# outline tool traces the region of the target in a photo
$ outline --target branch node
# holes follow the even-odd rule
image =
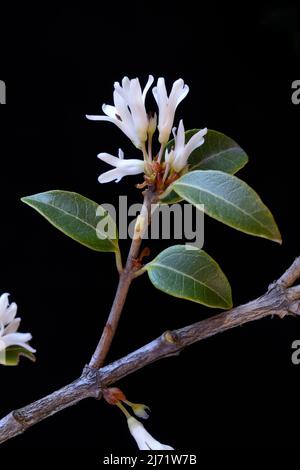
[[[22,431],[23,433],[26,429],[27,428],[26,423],[26,417],[21,411],[17,410],[16,410],[12,412],[13,417],[17,422],[17,423],[21,425],[22,429],[21,433]]]
[[[269,292],[276,288],[280,287],[280,286],[277,281],[273,281],[270,285],[269,283],[268,289],[268,293]]]
[[[81,378],[88,381],[89,385],[96,390],[95,391],[94,397],[98,400],[102,398],[102,386],[98,369],[92,367],[86,364],[82,372]]]
[[[172,344],[176,344],[176,346],[179,342],[179,338],[177,334],[173,332],[168,330],[163,335],[164,340],[168,343]]]

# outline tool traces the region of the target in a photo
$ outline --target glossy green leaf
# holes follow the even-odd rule
[[[244,150],[232,139],[224,134],[214,130],[208,130],[206,135],[204,144],[192,152],[188,160],[189,165],[189,171],[201,169],[202,170],[217,170],[231,174],[234,174],[247,164],[248,160],[248,157]],[[165,204],[175,204],[183,199],[173,190],[160,201]],[[199,131],[200,129],[186,130],[185,137],[186,144],[193,135]],[[174,144],[174,139],[168,143],[166,148],[170,149]]]
[[[175,204],[181,201],[182,201],[182,197],[180,196],[172,189],[166,196],[163,197],[158,201],[162,204],[168,204],[170,205]]]
[[[255,191],[248,186],[247,184],[236,177],[223,172],[211,170],[198,170],[186,174],[174,183],[174,187],[177,193],[187,201],[195,205],[200,204],[204,204],[204,212],[216,219],[236,229],[249,234],[262,237],[281,243],[281,235],[270,211],[263,203]]]
[[[80,243],[94,250],[99,251],[114,252],[118,251],[117,231],[114,221],[108,213],[95,202],[76,193],[58,190],[54,190],[22,198],[22,201],[35,209],[53,225],[65,234]],[[110,238],[107,233],[111,234]]]
[[[184,245],[176,245],[170,247],[163,251],[152,261],[146,265],[149,277],[155,287],[171,295],[200,303],[209,307],[222,308],[227,309],[232,306],[231,291],[230,285],[225,275],[217,263],[204,251],[192,246]]]
[[[193,151],[188,160],[190,167],[190,171],[201,169],[202,170],[219,170],[230,174],[234,174],[247,164],[248,160],[248,156],[240,146],[233,140],[224,134],[214,130],[208,130],[208,131],[205,137],[205,141],[203,145]],[[186,143],[198,130],[198,129],[186,131]]]
[[[4,351],[0,351],[0,364],[8,366],[14,366],[18,365],[20,360],[20,356],[23,356],[31,360],[31,361],[35,361],[35,357],[33,353],[30,352],[24,348],[19,346],[10,346]]]

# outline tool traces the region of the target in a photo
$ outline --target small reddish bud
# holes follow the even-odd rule
[[[139,261],[140,259],[141,263],[144,257],[148,257],[150,254],[150,249],[149,247],[145,247],[145,249],[144,247],[139,257]]]
[[[115,387],[110,387],[112,388],[107,388],[103,390],[103,397],[107,403],[111,405],[115,405],[120,401],[124,401],[126,400],[126,396],[124,394],[119,388]]]

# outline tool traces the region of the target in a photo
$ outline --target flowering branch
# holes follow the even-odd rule
[[[158,360],[177,354],[186,347],[194,343],[252,321],[258,320],[271,315],[276,315],[280,318],[290,315],[300,315],[300,285],[292,286],[295,281],[300,278],[300,256],[278,280],[270,285],[267,292],[260,297],[245,304],[180,329],[166,332],[158,338],[126,356],[98,370],[90,366],[86,366],[80,378],[59,390],[31,404],[10,413],[0,421],[0,444],[5,441],[24,432],[30,427],[48,417],[66,408],[76,404],[83,399],[91,397],[98,399],[102,397],[102,390],[126,376]]]
[[[168,331],[154,341],[123,358],[105,367],[104,363],[116,332],[128,291],[133,279],[147,271],[150,280],[154,286],[170,295],[191,300],[210,307],[228,309],[232,307],[231,287],[220,267],[206,252],[197,247],[178,245],[169,247],[144,266],[142,261],[147,251],[139,251],[155,205],[172,203],[185,200],[210,216],[240,231],[281,243],[281,236],[273,216],[254,191],[234,174],[248,162],[248,156],[233,140],[222,134],[205,128],[186,131],[182,120],[174,128],[174,118],[177,107],[190,91],[181,78],[175,81],[168,96],[164,78],[159,78],[152,92],[158,107],[158,113],[148,113],[145,106],[146,95],[155,80],[151,74],[143,91],[138,79],[123,78],[122,83],[114,82],[113,105],[102,105],[103,115],[90,115],[86,117],[94,121],[107,121],[119,127],[142,154],[143,158],[124,158],[124,152],[119,148],[118,157],[102,151],[97,157],[114,168],[101,174],[98,179],[100,183],[118,182],[125,176],[143,174],[143,182],[136,186],[143,191],[144,200],[141,212],[136,221],[133,238],[124,269],[118,242],[117,227],[112,217],[102,206],[78,194],[64,191],[52,191],[22,198],[24,202],[31,206],[62,232],[82,244],[94,250],[115,253],[119,282],[109,316],[94,354],[80,377],[71,384],[26,407],[11,413],[0,422],[0,443],[18,434],[34,424],[66,407],[70,406],[87,397],[107,398],[110,384],[152,362],[178,353],[186,346],[222,331],[271,314],[276,314],[282,317],[292,312],[298,313],[300,295],[298,286],[291,288],[289,284],[296,272],[298,277],[300,273],[299,265],[295,265],[259,299],[211,318],[172,332]],[[140,449],[172,449],[169,445],[162,444],[151,436],[139,422],[124,409],[129,428]],[[0,317],[0,334],[6,338],[5,346],[16,337],[17,323],[2,322]],[[151,143],[157,128],[160,148],[157,154]],[[27,344],[31,336],[22,335],[27,349],[31,347]],[[134,406],[122,394],[124,403]],[[170,141],[171,131],[174,138]]]

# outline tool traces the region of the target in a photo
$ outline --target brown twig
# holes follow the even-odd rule
[[[71,406],[88,397],[101,398],[102,389],[155,361],[177,354],[186,347],[196,342],[249,322],[261,319],[270,315],[276,315],[282,318],[289,314],[300,315],[300,285],[291,286],[300,276],[300,258],[297,258],[293,264],[276,283],[271,284],[267,292],[257,299],[217,315],[177,330],[166,332],[158,338],[126,356],[104,367],[99,370],[86,366],[81,377],[65,387],[31,404],[10,413],[0,421],[0,443],[5,441],[25,431],[31,426],[67,407]]]
[[[143,236],[148,225],[149,225],[151,216],[151,206],[155,201],[156,194],[149,189],[144,192],[144,199],[142,209],[135,228],[135,231],[127,259],[125,268],[120,272],[118,285],[116,293],[109,316],[98,344],[89,364],[90,367],[98,369],[103,365],[118,326],[120,318],[132,280],[136,277],[135,274],[140,267],[136,262],[137,260]]]

